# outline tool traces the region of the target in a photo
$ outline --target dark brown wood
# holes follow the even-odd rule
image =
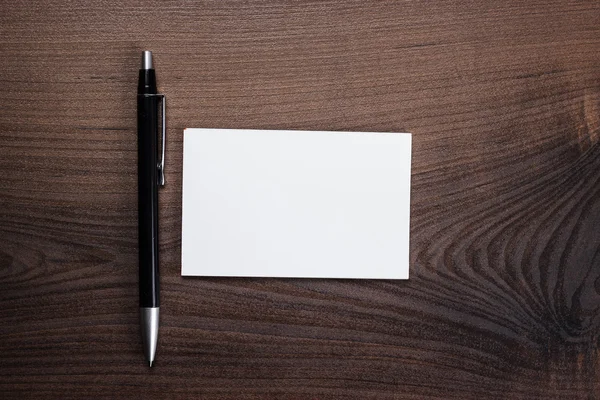
[[[42,2],[38,0],[0,4],[0,399],[44,398],[175,399],[411,399],[554,398],[587,399],[600,398],[600,2],[562,2],[324,1],[314,2],[147,1]],[[414,132],[411,221],[411,277],[409,281],[254,279],[185,279],[180,276],[182,131],[187,127],[392,131]],[[142,49],[154,50],[160,88],[168,97],[167,186],[161,192],[162,325],[156,365],[150,371],[144,362],[139,338],[137,299],[136,84],[139,55]]]

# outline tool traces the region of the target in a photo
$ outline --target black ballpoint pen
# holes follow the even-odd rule
[[[143,51],[139,77],[137,102],[138,140],[138,187],[139,195],[138,199],[139,233],[139,289],[141,333],[145,356],[151,367],[155,357],[158,336],[159,318],[159,283],[158,230],[158,187],[164,185],[165,124],[165,96],[157,93],[155,69],[154,71],[151,51]],[[162,102],[162,155],[159,160],[159,118],[159,106]]]

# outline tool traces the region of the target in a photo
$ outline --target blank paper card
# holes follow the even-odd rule
[[[408,279],[409,264],[411,135],[403,133],[235,130],[215,129],[186,129],[184,133],[182,242],[182,275],[191,276],[339,278]]]

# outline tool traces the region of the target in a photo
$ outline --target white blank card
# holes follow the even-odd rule
[[[193,276],[337,278],[408,279],[409,257],[411,134],[387,133],[197,129],[185,129],[184,134],[182,244],[182,276]]]

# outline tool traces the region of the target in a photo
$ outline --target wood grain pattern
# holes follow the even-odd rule
[[[562,2],[322,1],[275,2],[188,1],[33,1],[0,4],[0,361],[1,399],[150,398],[255,399],[431,399],[536,398],[592,399],[600,397],[600,8],[598,1]],[[185,127],[395,131],[414,132],[411,218],[411,279],[407,282],[273,279],[184,279],[180,277],[182,131]],[[161,193],[162,326],[156,365],[151,371],[143,363],[137,317],[137,230],[135,89],[140,50],[154,50],[161,90],[168,95],[167,185]]]

